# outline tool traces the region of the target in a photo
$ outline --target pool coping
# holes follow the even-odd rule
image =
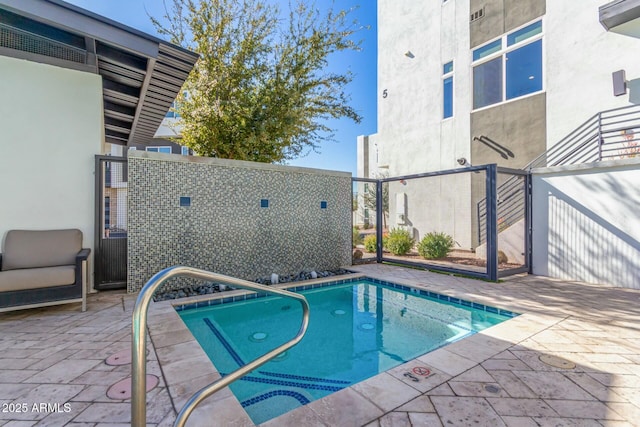
[[[341,413],[347,414],[354,425],[364,425],[397,408],[439,385],[545,329],[560,319],[529,312],[519,307],[503,303],[501,309],[519,315],[497,325],[418,357],[410,361],[261,424],[261,426],[274,426],[299,425],[303,423],[334,425],[341,419]],[[182,321],[176,307],[188,305],[204,301],[238,297],[252,292],[241,290],[233,290],[226,292],[152,303],[149,309],[148,328],[175,411],[179,411],[190,397],[200,389],[221,377],[214,365]],[[228,387],[205,400],[196,409],[188,420],[196,425],[199,420],[211,422],[213,416],[220,425],[255,426],[237,399]],[[285,289],[360,278],[367,278],[387,282],[370,274],[356,273],[346,275],[275,285],[279,288]],[[392,283],[420,290],[433,291],[433,286],[399,278]],[[438,295],[445,295],[451,298],[468,300],[469,296],[451,289],[436,289]],[[482,295],[474,295],[472,301],[484,304]],[[427,376],[414,373],[428,372]]]

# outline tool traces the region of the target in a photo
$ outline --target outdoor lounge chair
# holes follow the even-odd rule
[[[82,311],[86,311],[86,280],[85,268],[90,249],[82,247],[83,236],[81,231],[76,229],[42,231],[12,230],[5,235],[3,251],[0,255],[0,312],[75,302],[82,302]]]

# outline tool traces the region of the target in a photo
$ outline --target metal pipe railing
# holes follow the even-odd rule
[[[178,277],[187,277],[210,281],[217,281],[239,288],[278,295],[298,300],[302,306],[302,324],[296,336],[286,343],[272,350],[195,393],[185,404],[176,419],[174,426],[184,426],[189,416],[198,404],[211,395],[292,347],[302,340],[309,323],[309,306],[305,297],[292,292],[190,267],[180,266],[175,266],[164,269],[157,273],[144,285],[137,298],[132,317],[132,389],[131,412],[133,427],[146,427],[146,332],[148,307],[154,292],[168,279]]]

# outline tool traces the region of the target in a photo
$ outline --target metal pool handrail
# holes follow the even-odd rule
[[[184,426],[189,416],[198,404],[206,398],[240,378],[300,342],[306,332],[309,321],[309,306],[305,297],[299,294],[199,269],[182,266],[172,266],[157,273],[144,285],[139,294],[133,311],[132,322],[132,389],[131,412],[133,427],[146,427],[146,332],[148,307],[154,292],[168,279],[176,277],[188,277],[205,280],[221,282],[238,288],[278,295],[299,300],[303,310],[301,327],[295,337],[286,343],[272,350],[195,393],[185,404],[176,419],[174,426]]]

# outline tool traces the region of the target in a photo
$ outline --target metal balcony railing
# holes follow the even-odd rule
[[[189,399],[177,416],[174,426],[179,427],[184,426],[189,416],[200,402],[208,397],[272,359],[301,341],[307,329],[309,322],[309,306],[305,297],[296,293],[194,268],[182,266],[173,266],[165,269],[157,273],[143,286],[137,298],[132,317],[132,391],[131,410],[133,427],[146,427],[146,332],[148,307],[155,291],[168,279],[178,277],[187,277],[210,281],[225,283],[237,288],[278,295],[294,299],[300,303],[303,309],[301,326],[296,336],[289,341],[261,356],[200,390]]]
[[[591,117],[557,143],[534,159],[522,169],[526,170],[536,168],[595,162],[597,161],[640,157],[640,105],[633,105],[600,112]],[[499,231],[506,229],[524,217],[525,203],[525,195],[524,180],[518,176],[513,176],[498,186],[497,218]],[[486,241],[486,198],[477,203],[478,231],[478,240],[481,245]]]

